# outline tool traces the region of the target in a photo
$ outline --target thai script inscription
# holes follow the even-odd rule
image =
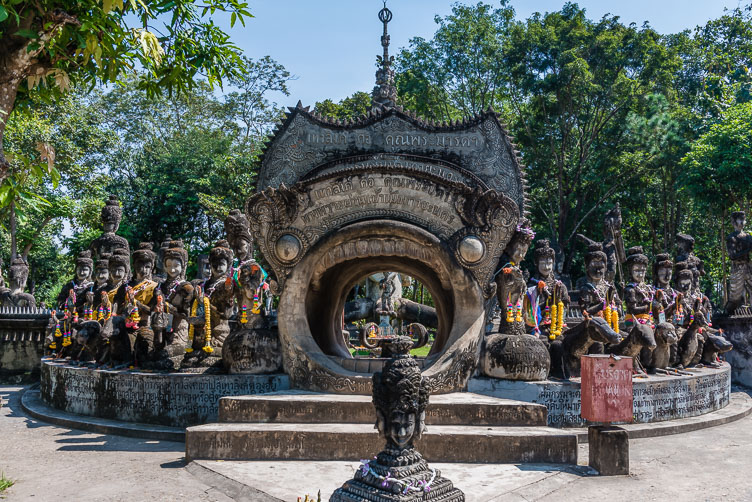
[[[348,131],[332,131],[321,128],[314,128],[307,131],[303,137],[306,144],[313,145],[328,145],[344,147],[351,145],[363,148],[378,144],[388,147],[411,150],[432,150],[477,149],[483,146],[484,142],[482,134],[469,132],[461,133],[422,133],[392,132],[381,135],[375,135],[371,133]]]

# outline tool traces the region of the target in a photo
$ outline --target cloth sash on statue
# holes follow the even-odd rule
[[[642,324],[648,324],[650,321],[650,314],[626,314],[625,319],[625,323],[627,327],[632,327],[635,323],[635,319]]]
[[[540,333],[540,325],[542,321],[542,316],[538,298],[539,300],[539,290],[537,286],[532,286],[526,290],[525,297],[523,303],[523,307],[525,314],[525,322],[528,327],[532,327],[536,333]]]

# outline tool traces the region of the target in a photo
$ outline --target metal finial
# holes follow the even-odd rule
[[[396,88],[394,85],[394,73],[391,69],[391,64],[394,58],[389,56],[388,48],[390,41],[390,37],[387,30],[387,24],[392,20],[392,13],[386,6],[386,2],[384,2],[384,6],[378,13],[379,20],[383,23],[383,34],[381,37],[381,44],[383,48],[383,55],[377,58],[380,67],[376,73],[376,86],[372,93],[372,107],[394,107],[396,104]]]

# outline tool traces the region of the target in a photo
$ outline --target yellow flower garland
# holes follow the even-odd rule
[[[208,297],[204,295],[203,301],[204,305],[205,323],[204,329],[205,331],[205,344],[203,348],[204,352],[208,353],[212,353],[214,350],[211,345],[211,323],[210,319],[211,311],[210,302]]]
[[[188,342],[185,351],[189,353],[193,352],[193,346],[192,348],[194,337],[194,333],[195,327],[192,323],[189,326],[188,338]],[[197,311],[198,301],[198,297],[196,297],[193,302],[191,309],[190,316],[195,317]]]

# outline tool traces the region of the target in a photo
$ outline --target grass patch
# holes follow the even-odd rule
[[[416,349],[412,349],[410,353],[412,356],[423,357],[427,356],[431,348],[432,344],[428,344],[424,346]],[[350,352],[354,357],[368,357],[368,349],[359,350],[351,347]]]
[[[12,486],[15,482],[12,480],[5,477],[4,473],[0,473],[0,493],[4,492],[4,491]]]

